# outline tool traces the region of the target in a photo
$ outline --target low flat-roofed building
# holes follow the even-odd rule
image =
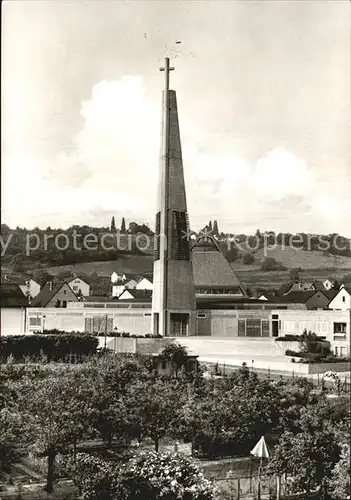
[[[273,310],[272,315],[277,323],[279,336],[290,335],[300,335],[306,330],[311,331],[319,336],[323,336],[330,343],[334,353],[340,356],[345,356],[350,355],[350,335],[351,311],[323,310],[306,311],[292,310]]]

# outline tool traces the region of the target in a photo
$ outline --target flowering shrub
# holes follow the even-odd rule
[[[93,500],[118,498],[120,500],[131,500],[137,498],[144,498],[150,500],[162,499],[173,500],[214,500],[214,490],[211,483],[205,479],[193,459],[176,454],[163,454],[152,452],[150,453],[142,453],[121,466],[92,456],[78,454],[76,464],[73,468],[73,478],[84,500]]]

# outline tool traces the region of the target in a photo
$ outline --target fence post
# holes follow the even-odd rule
[[[280,475],[277,475],[276,480],[277,480],[276,489],[277,493],[276,491],[276,500],[280,500],[281,490],[281,479]]]
[[[237,481],[237,489],[236,500],[240,500],[240,478],[238,478]]]

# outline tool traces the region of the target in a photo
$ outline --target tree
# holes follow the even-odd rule
[[[254,263],[255,259],[253,255],[250,253],[245,253],[244,257],[243,258],[243,262],[245,265],[249,265],[253,263]]]
[[[126,218],[122,217],[121,226],[121,233],[125,233],[126,231],[126,224],[125,219]]]
[[[23,256],[21,254],[17,254],[11,259],[11,263],[10,263],[12,271],[17,273],[22,273],[25,271],[24,260]]]
[[[298,283],[300,278],[300,268],[292,268],[294,269],[290,269],[289,274],[289,279],[291,282]]]
[[[38,454],[47,457],[48,463],[46,489],[50,494],[53,490],[54,473],[56,456],[70,445],[74,445],[83,435],[89,420],[89,399],[85,397],[84,392],[79,392],[80,384],[78,378],[74,379],[68,374],[59,376],[51,375],[39,381],[32,381],[23,400],[23,410],[28,434],[33,438],[34,448]],[[80,379],[81,384],[85,379]]]
[[[214,220],[213,227],[213,233],[215,236],[219,236],[218,221],[216,220]]]
[[[208,231],[212,231],[213,230],[212,225],[212,221],[209,221],[208,226]]]
[[[261,265],[261,270],[264,271],[272,271],[285,270],[285,267],[273,257],[266,257],[263,261]]]
[[[111,232],[116,233],[117,231],[116,229],[115,218],[116,217],[112,216],[110,230]]]
[[[331,491],[332,497],[336,499],[341,500],[349,499],[351,495],[351,491],[350,480],[351,474],[350,447],[349,443],[343,444],[340,459],[335,465],[332,471],[330,480],[329,481],[329,490]]]
[[[11,405],[0,409],[0,479],[3,472],[9,472],[11,464],[14,462],[18,455],[18,445],[23,441],[22,437],[23,431],[23,416],[15,405]]]
[[[176,425],[181,405],[182,399],[180,395],[183,387],[176,379],[163,381],[157,378],[143,381],[139,381],[128,388],[128,413],[134,433],[139,440],[146,436],[152,439],[154,443],[156,452],[158,452],[160,440],[166,436],[171,434]]]
[[[49,281],[52,281],[54,277],[54,276],[50,274],[44,269],[40,270],[38,270],[33,272],[33,280],[34,280],[39,284],[42,286]]]
[[[328,419],[325,418],[324,403],[303,409],[302,409],[296,432],[286,431],[282,434],[271,461],[272,470],[277,474],[287,474],[290,478],[290,488],[293,493],[298,493],[305,492],[308,494],[316,490],[326,492],[333,470],[340,457],[340,447],[333,427]]]
[[[224,254],[228,262],[230,263],[236,261],[238,257],[238,248],[235,246],[234,246]]]

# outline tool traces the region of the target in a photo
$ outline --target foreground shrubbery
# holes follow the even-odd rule
[[[18,460],[19,455],[31,452],[47,460],[47,490],[52,491],[57,460],[70,453],[75,457],[78,445],[84,441],[97,438],[103,441],[107,449],[112,450],[116,444],[122,444],[129,451],[123,459],[129,458],[131,440],[136,437],[140,443],[152,439],[157,454],[161,440],[167,438],[191,442],[194,455],[218,457],[237,454],[246,455],[261,436],[283,436],[280,444],[282,452],[278,454],[277,471],[290,470],[290,461],[282,461],[290,442],[297,454],[316,466],[316,459],[327,461],[332,454],[331,466],[323,466],[330,477],[341,455],[338,438],[333,432],[347,414],[348,402],[341,400],[332,407],[323,394],[315,394],[312,383],[305,378],[287,382],[260,378],[245,366],[227,377],[207,380],[198,375],[177,377],[177,370],[184,361],[186,352],[174,346],[167,346],[163,352],[165,359],[175,367],[175,377],[165,378],[157,374],[151,357],[130,355],[106,355],[81,364],[62,364],[30,365],[9,364],[0,366],[0,408],[6,408],[6,413],[0,412],[0,456],[10,457],[4,467],[9,468],[12,460]],[[130,462],[118,474],[114,488],[139,486],[148,489],[151,470],[155,471],[155,488],[162,484],[166,492],[170,481],[157,475],[163,470],[173,471],[178,467],[171,457],[160,467],[161,455],[152,454]],[[116,470],[116,465],[89,458],[87,468],[92,473],[76,470],[77,483],[82,489],[91,487],[93,495],[110,480],[102,471]],[[316,431],[318,454],[308,436],[309,426]],[[179,477],[170,480],[178,493],[184,486]],[[326,435],[317,435],[321,422],[325,422]],[[139,498],[153,498],[153,491],[146,490]],[[85,499],[110,498],[103,496],[88,496],[88,489]],[[316,415],[308,421],[303,413]],[[319,472],[313,476],[315,483],[319,481]],[[129,496],[117,498],[133,498],[134,490]],[[212,498],[188,496],[182,498]],[[302,458],[296,467],[302,467]]]
[[[98,344],[98,339],[90,335],[76,334],[61,334],[47,335],[36,334],[28,335],[4,336],[0,338],[0,361],[4,362],[11,358],[15,361],[24,361],[30,357],[32,361],[39,360],[44,356],[47,361],[67,361],[73,356],[76,361],[84,360],[86,357],[97,354]]]
[[[334,355],[331,350],[330,342],[326,341],[324,337],[320,337],[310,331],[305,330],[301,336],[295,337],[299,342],[300,351],[286,350],[285,355],[300,358],[300,362],[305,363],[335,363],[348,361],[350,358],[341,358]]]
[[[131,334],[128,332],[114,330],[106,333],[102,332],[92,334],[87,332],[73,331],[69,332],[61,330],[55,329],[50,330],[44,330],[41,334],[48,335],[68,335],[66,334],[75,335],[86,335],[99,336],[103,337],[106,335],[107,337],[140,338],[162,338],[162,335],[154,334],[149,334],[141,335]],[[40,333],[42,332],[37,332]]]
[[[83,500],[113,500],[117,498],[121,500],[133,500],[137,498],[152,500],[163,498],[170,500],[186,499],[191,500],[211,500],[215,499],[213,487],[210,482],[204,478],[198,467],[191,458],[179,455],[152,453],[142,453],[122,465],[85,454],[79,454],[72,468],[72,478],[77,486]]]

